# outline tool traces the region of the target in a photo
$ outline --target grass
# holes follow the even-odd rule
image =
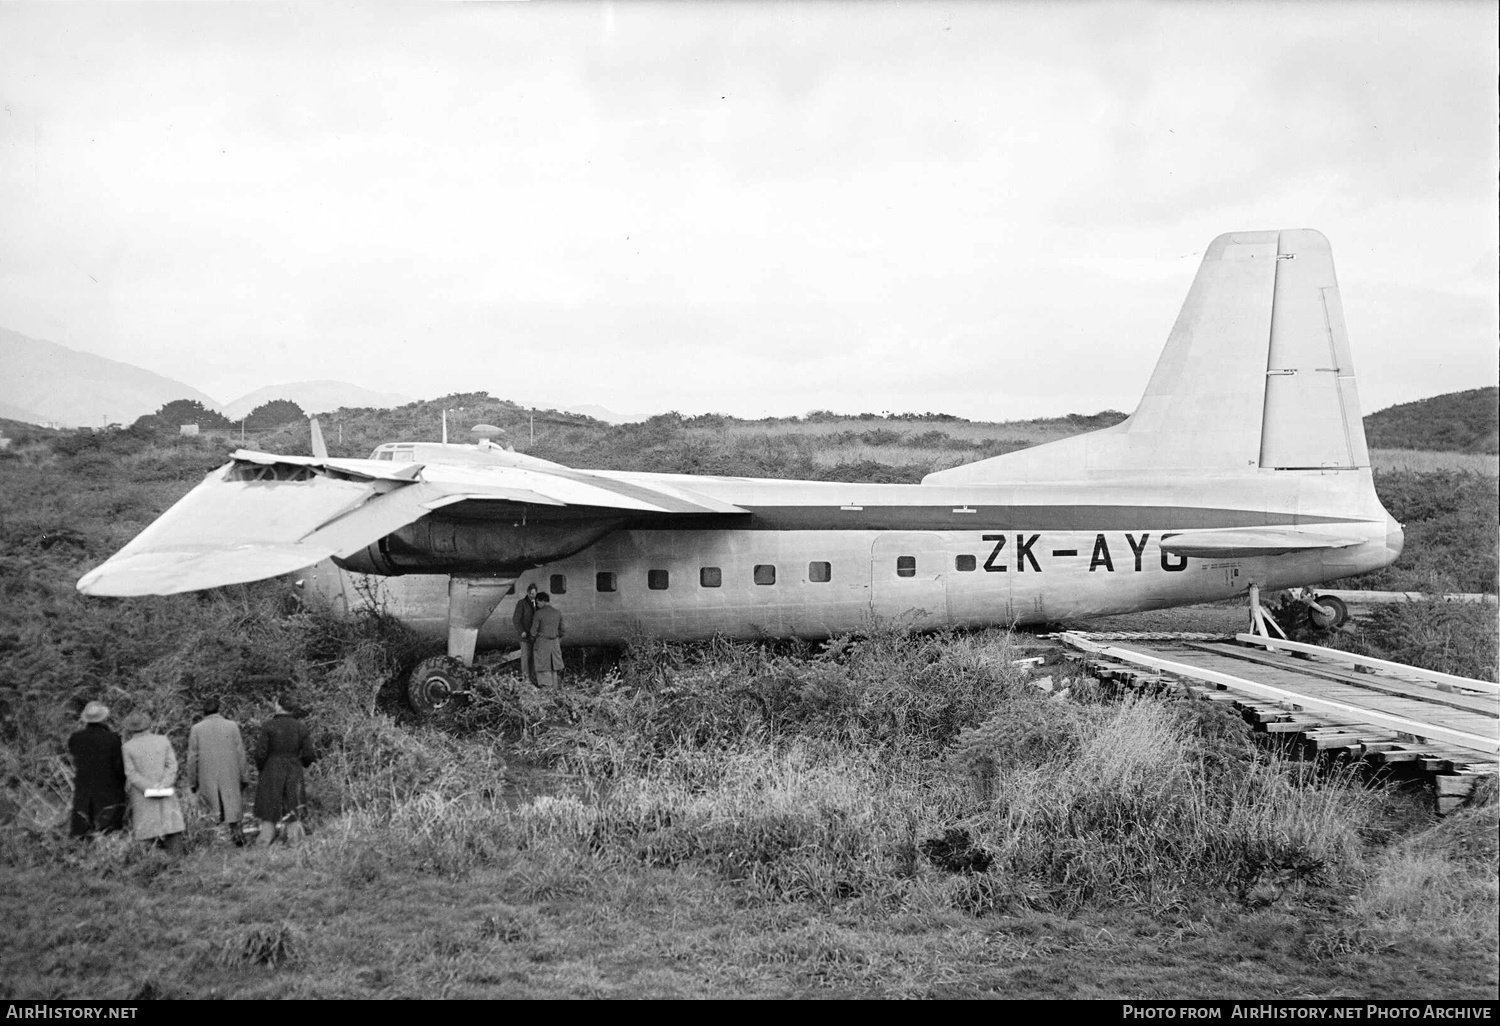
[[[1494,998],[1496,990],[1496,804],[1438,822],[1414,796],[1256,750],[1243,723],[1216,707],[1183,702],[1105,702],[1081,682],[1063,699],[1027,687],[1004,632],[937,641],[892,630],[844,640],[821,653],[765,652],[747,646],[651,647],[578,684],[568,701],[532,704],[520,729],[491,706],[456,733],[400,727],[380,712],[324,709],[327,756],[313,768],[314,834],[296,847],[233,849],[195,817],[181,858],[113,838],[73,845],[35,819],[0,834],[0,912],[12,928],[0,943],[4,997],[788,997],[792,996],[1085,998],[1234,997]],[[504,787],[530,771],[525,758],[551,766],[545,794]],[[939,839],[985,853],[986,859],[938,859]],[[590,747],[608,724],[631,724],[621,746]],[[706,719],[719,725],[710,733],[683,729]]]
[[[1371,465],[1377,471],[1401,471],[1413,473],[1430,473],[1446,471],[1465,472],[1492,478],[1500,476],[1500,458],[1492,454],[1393,449],[1377,449],[1371,451]]]

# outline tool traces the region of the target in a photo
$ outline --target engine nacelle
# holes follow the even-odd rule
[[[582,518],[574,522],[531,524],[523,522],[510,524],[430,515],[402,527],[351,556],[333,560],[342,568],[355,572],[388,576],[412,574],[513,575],[570,556],[594,543],[624,522],[623,518]]]

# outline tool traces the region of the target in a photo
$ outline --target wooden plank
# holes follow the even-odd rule
[[[1300,673],[1312,675],[1363,689],[1444,705],[1500,720],[1500,703],[1489,701],[1480,695],[1466,696],[1433,688],[1424,684],[1379,679],[1367,674],[1357,674],[1352,671],[1318,666],[1309,659],[1302,660],[1307,665],[1296,667]],[[1227,646],[1201,643],[1191,647],[1220,654],[1230,658],[1237,658],[1273,666],[1285,666],[1284,658],[1295,658],[1296,653],[1290,653],[1283,658],[1271,653],[1262,654],[1240,650],[1241,654],[1237,654]],[[1412,688],[1422,688],[1423,694],[1412,694]]]
[[[1435,601],[1473,603],[1495,603],[1500,597],[1494,594],[1482,593],[1433,594],[1417,592],[1389,592],[1377,591],[1316,589],[1316,594],[1320,596],[1326,595],[1336,597],[1350,605],[1386,604],[1395,603]]]
[[[1488,681],[1437,672],[1333,649],[1249,634],[1236,634],[1236,640],[1248,644],[1262,646],[1266,648],[1305,653],[1348,665],[1359,665],[1380,668],[1434,683],[1447,683],[1454,686],[1491,694],[1500,694],[1500,684]]]
[[[1488,753],[1500,753],[1500,737],[1490,737],[1428,724],[1408,718],[1368,710],[1352,704],[1308,697],[1258,682],[1113,646],[1098,644],[1074,632],[1064,632],[1060,637],[1069,645],[1118,661],[1147,666],[1153,669],[1220,683],[1253,695],[1290,701],[1316,712],[1332,712],[1433,739]]]

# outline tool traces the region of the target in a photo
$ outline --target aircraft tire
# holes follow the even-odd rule
[[[1345,602],[1337,597],[1329,595],[1324,595],[1316,597],[1312,613],[1313,622],[1322,629],[1331,630],[1339,628],[1347,622],[1349,618],[1348,608]]]
[[[424,660],[414,669],[407,682],[407,701],[412,710],[422,719],[439,719],[450,715],[463,705],[469,689],[469,671],[460,661],[448,656],[436,656]]]

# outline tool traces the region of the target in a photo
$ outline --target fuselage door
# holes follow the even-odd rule
[[[919,626],[935,626],[949,622],[948,581],[952,565],[943,537],[937,533],[883,532],[873,541],[871,553],[871,612],[878,617],[901,617],[909,614],[918,615]]]

